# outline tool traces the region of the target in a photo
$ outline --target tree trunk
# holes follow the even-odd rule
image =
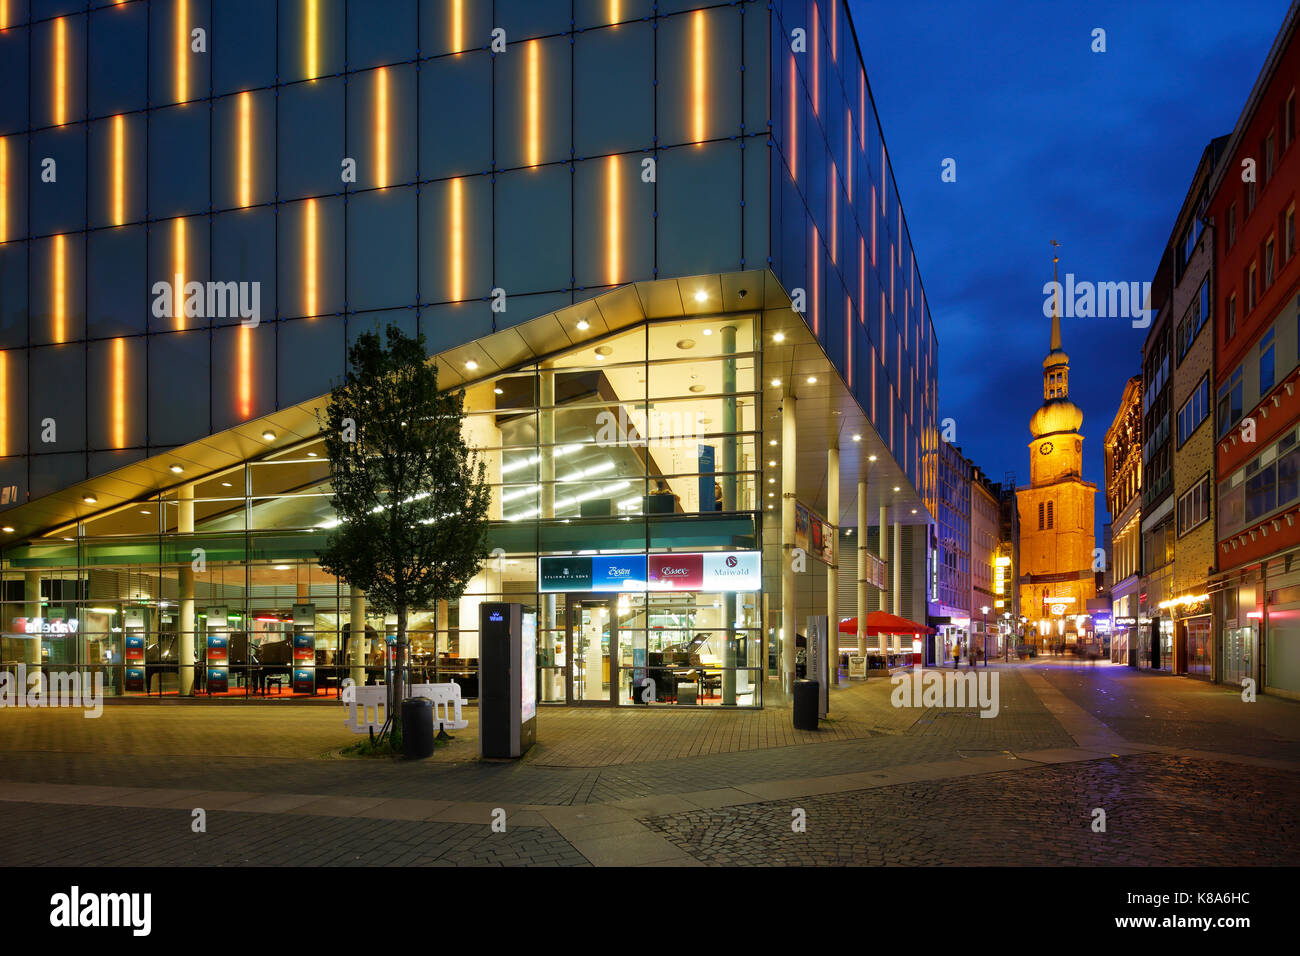
[[[406,605],[399,605],[397,609],[397,630],[395,662],[393,675],[394,715],[399,723],[401,703],[405,696],[404,675],[406,656],[407,610]]]

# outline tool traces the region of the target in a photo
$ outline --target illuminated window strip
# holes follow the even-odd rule
[[[620,174],[620,162],[618,156],[610,156],[607,161],[607,284],[617,285],[621,278],[622,218],[623,213],[622,204]]]
[[[376,71],[375,80],[376,85],[375,96],[375,145],[376,185],[380,188],[386,188],[389,183],[388,176],[389,152],[389,98],[387,69],[381,67]]]
[[[125,353],[126,341],[120,337],[113,340],[112,355],[112,439],[114,448],[121,449],[126,447],[126,357]]]
[[[242,420],[248,420],[252,415],[253,398],[252,391],[252,368],[251,343],[252,327],[241,324],[238,329],[238,392],[239,414]]]
[[[125,223],[125,117],[119,114],[113,117],[113,153],[112,176],[113,224],[119,226]]]
[[[536,167],[540,162],[541,145],[540,120],[540,52],[539,41],[532,40],[527,43],[526,64],[526,89],[525,93],[526,111],[526,164],[530,167]]]
[[[187,0],[176,0],[175,41],[176,45],[175,58],[176,102],[185,102],[188,98],[188,67],[189,33],[187,26],[188,18],[188,7]]]
[[[316,199],[308,199],[305,204],[304,243],[305,247],[304,262],[304,295],[305,315],[316,316],[318,312],[318,227]]]
[[[186,266],[186,227],[184,219],[178,218],[173,221],[173,312],[175,329],[185,329],[184,289]]]
[[[251,165],[252,139],[251,94],[246,91],[240,93],[238,99],[238,121],[239,125],[238,142],[238,205],[243,208],[252,205],[252,176]]]
[[[318,0],[305,0],[306,7],[304,18],[306,27],[304,56],[306,79],[313,80],[319,76],[319,13]]]
[[[68,68],[67,47],[67,33],[66,18],[60,18],[55,21],[55,56],[54,79],[55,94],[54,98],[55,126],[61,126],[67,123],[67,72]]]
[[[700,144],[705,138],[705,103],[707,94],[705,64],[706,36],[706,28],[705,11],[696,9],[693,19],[693,141]]]
[[[463,179],[457,178],[450,181],[449,213],[450,219],[450,242],[449,257],[450,297],[452,301],[460,301],[464,300],[465,274],[464,237],[464,206]]]
[[[64,343],[66,332],[66,244],[64,234],[55,235],[53,240],[52,301],[53,339],[55,343]]]

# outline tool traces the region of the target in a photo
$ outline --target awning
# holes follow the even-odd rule
[[[865,631],[868,635],[893,634],[912,634],[933,633],[934,629],[902,617],[881,611],[875,611],[868,614]],[[854,617],[840,621],[839,629],[841,633],[856,634],[858,630],[858,619]]]

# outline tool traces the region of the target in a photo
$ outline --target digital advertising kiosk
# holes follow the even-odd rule
[[[491,602],[480,605],[479,697],[480,753],[482,757],[515,758],[522,756],[536,741],[536,697],[537,693],[536,642],[537,615],[534,609],[518,603]]]

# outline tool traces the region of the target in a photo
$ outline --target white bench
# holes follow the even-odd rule
[[[460,696],[460,686],[453,682],[437,684],[429,683],[411,685],[409,693],[413,697],[422,697],[432,700],[434,707],[434,727],[441,730],[463,729],[468,727],[468,720],[462,717],[462,707],[468,702]]]

